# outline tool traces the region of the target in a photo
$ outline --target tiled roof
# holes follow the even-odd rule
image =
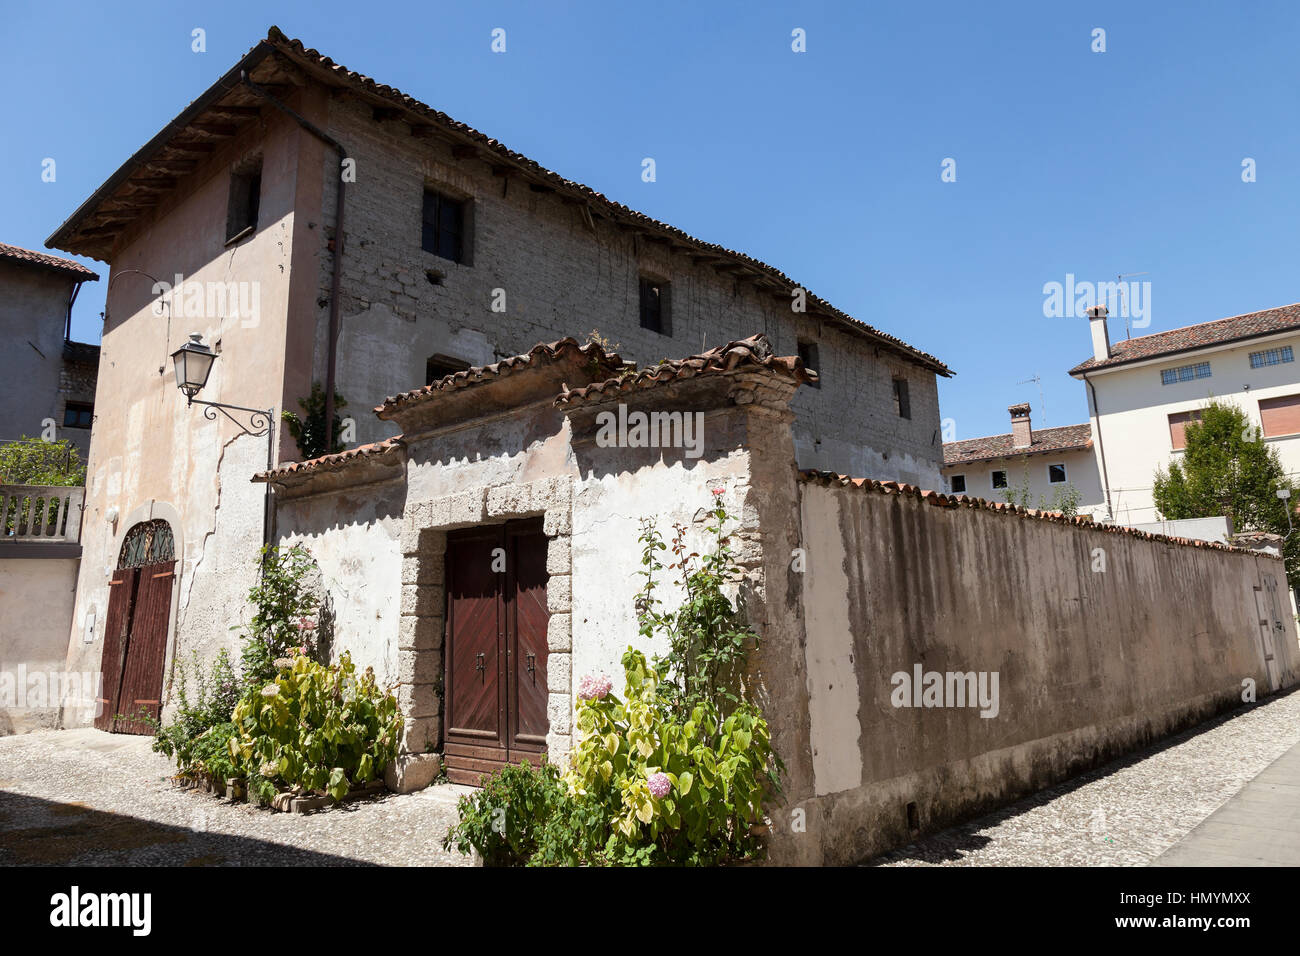
[[[667,360],[655,366],[575,389],[567,389],[556,398],[556,405],[571,405],[612,399],[631,391],[654,387],[668,382],[690,378],[700,375],[728,372],[744,366],[770,370],[799,383],[816,382],[818,373],[805,368],[798,356],[779,357],[775,355],[769,339],[761,333],[745,339],[731,342],[681,360]]]
[[[3,243],[0,243],[0,259],[47,268],[76,276],[84,280],[98,280],[99,276],[96,273],[75,261]]]
[[[48,246],[66,248],[72,243],[98,256],[106,255],[117,226],[157,203],[153,194],[143,196],[138,211],[129,213],[115,207],[114,193],[125,191],[127,200],[134,203],[136,187],[129,180],[138,173],[146,180],[158,176],[147,168],[155,154],[168,150],[175,136],[201,136],[205,144],[212,134],[205,131],[191,134],[191,124],[207,109],[219,110],[221,102],[240,91],[239,73],[251,71],[274,52],[328,84],[350,89],[404,110],[425,129],[436,128],[464,146],[478,150],[479,158],[531,179],[540,189],[548,188],[581,202],[591,213],[650,234],[672,246],[677,245],[704,261],[719,263],[737,278],[746,278],[789,304],[791,289],[802,286],[772,266],[737,251],[699,239],[612,200],[582,184],[566,179],[497,141],[398,90],[344,67],[272,26],[264,40],[151,141],[138,151],[46,241]],[[951,370],[934,356],[914,348],[902,340],[852,317],[807,291],[808,314],[820,313],[835,323],[902,354],[911,361],[942,376],[951,376]],[[100,216],[112,216],[114,223],[95,222]],[[106,202],[112,213],[102,212]]]
[[[301,462],[291,462],[266,472],[257,473],[254,477],[254,481],[273,481],[287,476],[339,468],[359,459],[381,457],[387,453],[403,448],[406,444],[399,436],[377,442],[360,445],[355,448]]]
[[[865,493],[911,497],[938,507],[987,511],[1007,515],[1068,525],[1113,534],[1121,534],[1146,540],[1169,543],[1189,547],[1235,552],[1257,557],[1262,555],[1258,551],[1202,540],[1156,534],[1117,524],[1095,522],[1090,515],[1067,516],[1060,512],[1026,508],[1003,502],[994,502],[962,494],[953,495],[922,489],[917,486],[894,482],[849,477],[832,472],[804,470],[800,472],[800,480],[806,483],[859,489]]]
[[[1032,444],[1027,447],[1014,447],[1012,434],[1007,434],[971,439],[944,444],[944,466],[950,465],[1045,453],[1086,449],[1092,446],[1090,423],[1032,430]]]
[[[389,397],[373,410],[382,418],[388,418],[394,409],[429,400],[442,393],[483,384],[543,363],[556,361],[568,355],[575,354],[590,363],[594,371],[611,374],[623,365],[623,360],[615,353],[608,353],[597,343],[581,345],[571,336],[549,343],[539,343],[526,353],[506,358],[490,365],[472,367],[452,374],[425,386]]]
[[[1090,358],[1069,370],[1072,375],[1096,369],[1125,364],[1300,328],[1300,302],[1286,306],[1240,315],[1112,343],[1110,359],[1100,362]]]

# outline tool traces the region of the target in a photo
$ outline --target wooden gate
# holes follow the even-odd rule
[[[110,597],[105,623],[105,643],[102,661],[102,693],[98,701],[102,709],[94,721],[95,728],[112,732],[146,735],[154,731],[140,718],[143,713],[156,720],[160,717],[166,647],[175,565],[171,529],[164,521],[152,521],[135,526],[127,532],[119,557],[119,566],[110,583]]]
[[[547,653],[546,539],[539,518],[449,534],[447,550],[447,608],[444,668],[445,682],[444,758],[449,780],[477,786],[481,775],[522,759],[536,764],[545,753],[548,726],[546,665]]]
[[[1271,574],[1261,574],[1261,584],[1254,587],[1256,599],[1260,632],[1261,654],[1269,684],[1268,691],[1273,692],[1279,690],[1281,686],[1280,670],[1276,659],[1277,639],[1287,633],[1281,615],[1281,606],[1279,600],[1277,578]]]

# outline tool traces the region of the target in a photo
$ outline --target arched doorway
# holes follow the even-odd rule
[[[153,729],[139,717],[143,712],[156,720],[160,715],[167,636],[176,561],[172,528],[165,520],[157,519],[135,524],[126,533],[119,554],[117,568],[110,583],[110,595],[105,624],[105,642],[102,663],[102,710],[95,720],[95,728],[118,733],[151,734]]]

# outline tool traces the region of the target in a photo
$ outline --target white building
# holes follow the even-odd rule
[[[1184,427],[1211,398],[1233,401],[1261,428],[1263,440],[1275,444],[1287,473],[1300,475],[1300,373],[1294,357],[1300,349],[1300,303],[1111,343],[1104,306],[1096,308],[1090,322],[1095,355],[1069,372],[1085,383],[1094,447],[1105,506],[1119,523],[1140,524],[1159,520],[1153,500],[1153,473],[1181,456]]]
[[[1059,501],[1058,495],[1071,487],[1078,493],[1077,512],[1101,519],[1105,513],[1105,500],[1093,451],[1092,428],[1088,423],[1037,430],[1032,429],[1029,404],[1010,405],[1011,433],[945,443],[943,473],[947,491],[995,501],[1007,500],[1008,495],[1015,495],[1017,503],[1026,503],[1032,507],[1055,508]]]

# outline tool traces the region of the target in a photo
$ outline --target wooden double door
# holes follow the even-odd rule
[[[537,765],[546,751],[547,718],[547,541],[539,518],[449,534],[446,553],[447,585],[446,634],[444,644],[444,759],[449,780],[477,786],[482,775],[523,760]]]
[[[119,566],[112,576],[104,629],[104,648],[101,666],[101,692],[98,699],[100,709],[94,720],[95,728],[112,732],[145,735],[155,732],[139,715],[146,714],[155,721],[160,717],[166,648],[176,564],[170,528],[160,520],[135,526],[127,533],[119,558]]]

